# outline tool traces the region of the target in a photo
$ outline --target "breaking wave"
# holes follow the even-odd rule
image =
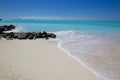
[[[119,72],[120,66],[120,62],[119,64],[120,58],[119,59],[120,55],[120,33],[112,33],[107,35],[101,36],[95,35],[91,35],[79,32],[74,31],[70,30],[72,31],[61,31],[54,33],[57,35],[58,43],[58,47],[65,52],[71,57],[75,59],[86,67],[98,76],[103,78],[107,80],[119,80],[120,78],[119,73],[120,75],[120,70]]]
[[[17,27],[14,29],[9,31],[5,31],[6,33],[13,32],[18,33],[16,32],[21,32],[25,31],[23,27]]]

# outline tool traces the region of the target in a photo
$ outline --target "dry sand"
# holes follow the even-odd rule
[[[57,45],[45,40],[13,40],[9,41],[5,40],[0,40],[0,80],[103,80],[95,75],[90,71],[75,60],[72,58],[71,58],[57,47]]]

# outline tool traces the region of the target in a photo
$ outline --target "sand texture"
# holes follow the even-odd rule
[[[75,60],[74,59],[69,57],[67,54],[62,51],[57,47],[56,43],[51,42],[46,40],[0,40],[0,80],[103,80],[95,75],[90,71]]]

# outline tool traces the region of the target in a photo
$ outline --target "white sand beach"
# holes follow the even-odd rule
[[[76,59],[71,58],[65,53],[59,49],[55,43],[45,40],[0,40],[0,80],[104,80],[98,77],[82,65],[75,60]]]

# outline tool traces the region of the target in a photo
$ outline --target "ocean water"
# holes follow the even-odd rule
[[[58,47],[71,57],[75,59],[86,67],[98,76],[103,78],[107,80],[120,80],[120,39],[120,22],[110,21],[85,21],[59,20],[6,20],[4,21],[0,21],[0,25],[7,24],[13,24],[17,26],[17,29],[13,31],[15,32],[22,31],[28,32],[29,31],[41,31],[54,32],[57,36]]]

